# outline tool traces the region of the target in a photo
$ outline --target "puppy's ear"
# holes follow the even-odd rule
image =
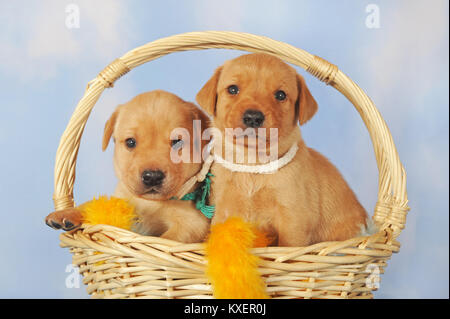
[[[304,79],[301,75],[297,74],[297,78],[298,96],[295,107],[296,107],[296,114],[298,115],[298,119],[301,125],[305,124],[309,120],[311,119],[316,112],[318,108],[317,103],[307,87]]]
[[[209,126],[209,118],[204,111],[199,108],[192,103],[192,115],[193,120],[201,121],[193,127],[193,158],[195,163],[200,163],[202,159],[202,152],[205,148],[206,144],[210,141],[202,140],[203,133]]]
[[[114,126],[115,126],[120,108],[121,107],[117,107],[116,109],[106,123],[104,128],[104,132],[102,142],[102,151],[105,151],[107,148],[112,135],[114,130]]]
[[[214,74],[202,88],[198,93],[196,97],[197,102],[205,111],[211,115],[215,115],[216,111],[217,95],[217,84],[222,70],[222,66],[216,69]]]

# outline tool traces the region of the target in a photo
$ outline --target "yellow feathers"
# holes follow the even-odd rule
[[[210,234],[206,244],[206,255],[208,262],[207,275],[213,287],[214,297],[224,299],[264,299],[269,298],[266,292],[265,284],[258,270],[258,257],[250,253],[251,247],[260,247],[268,245],[269,239],[252,225],[235,216],[223,223],[212,226]],[[105,224],[129,230],[137,218],[134,207],[125,200],[113,197],[100,196],[98,199],[94,199],[80,206],[84,224]]]
[[[107,196],[101,196],[97,199],[94,198],[92,201],[87,202],[79,207],[82,212],[83,222],[87,224],[104,224],[130,230],[132,225],[136,220],[137,216],[134,207],[125,200],[114,197],[107,198]]]
[[[265,291],[265,285],[257,268],[258,262],[258,257],[250,253],[250,249],[256,245],[260,246],[265,242],[262,238],[262,234],[257,234],[251,224],[245,222],[241,219],[236,217],[232,217],[222,224],[217,224],[211,227],[210,235],[206,244],[206,253],[208,261],[207,274],[212,284],[215,298],[228,299],[264,299],[269,297]]]

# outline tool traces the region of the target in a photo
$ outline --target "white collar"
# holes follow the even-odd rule
[[[236,172],[241,172],[259,174],[272,174],[289,163],[294,157],[298,151],[298,147],[297,143],[294,143],[289,150],[280,158],[274,161],[265,164],[257,165],[250,165],[236,164],[228,161],[224,159],[220,156],[214,153],[214,161],[220,164],[224,167],[231,171]]]

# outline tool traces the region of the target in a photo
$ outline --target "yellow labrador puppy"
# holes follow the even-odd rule
[[[156,236],[187,243],[203,241],[209,229],[209,221],[202,213],[195,209],[193,202],[189,201],[170,200],[184,183],[201,169],[202,161],[182,161],[177,163],[170,158],[174,151],[180,151],[187,146],[192,160],[198,147],[193,144],[205,142],[189,140],[190,145],[184,145],[185,139],[171,139],[171,135],[175,129],[181,128],[187,130],[192,138],[196,136],[194,129],[194,120],[201,121],[201,128],[206,128],[208,118],[202,111],[193,104],[184,101],[175,95],[159,90],[138,95],[126,104],[118,106],[105,125],[102,148],[106,149],[112,136],[115,143],[114,158],[114,166],[116,175],[119,181],[114,196],[129,200],[135,207],[141,222],[137,226],[136,230],[142,234]],[[71,230],[83,224],[80,208],[74,208],[54,212],[47,216],[46,223],[51,227],[58,229]]]

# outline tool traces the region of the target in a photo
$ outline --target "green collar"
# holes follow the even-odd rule
[[[206,204],[207,199],[210,194],[211,182],[210,178],[215,176],[210,173],[208,173],[205,178],[203,182],[194,191],[183,196],[180,200],[186,200],[184,201],[190,200],[194,201],[197,209],[202,213],[209,219],[213,217],[215,209],[215,206],[211,206]],[[170,199],[178,199],[174,197]]]

